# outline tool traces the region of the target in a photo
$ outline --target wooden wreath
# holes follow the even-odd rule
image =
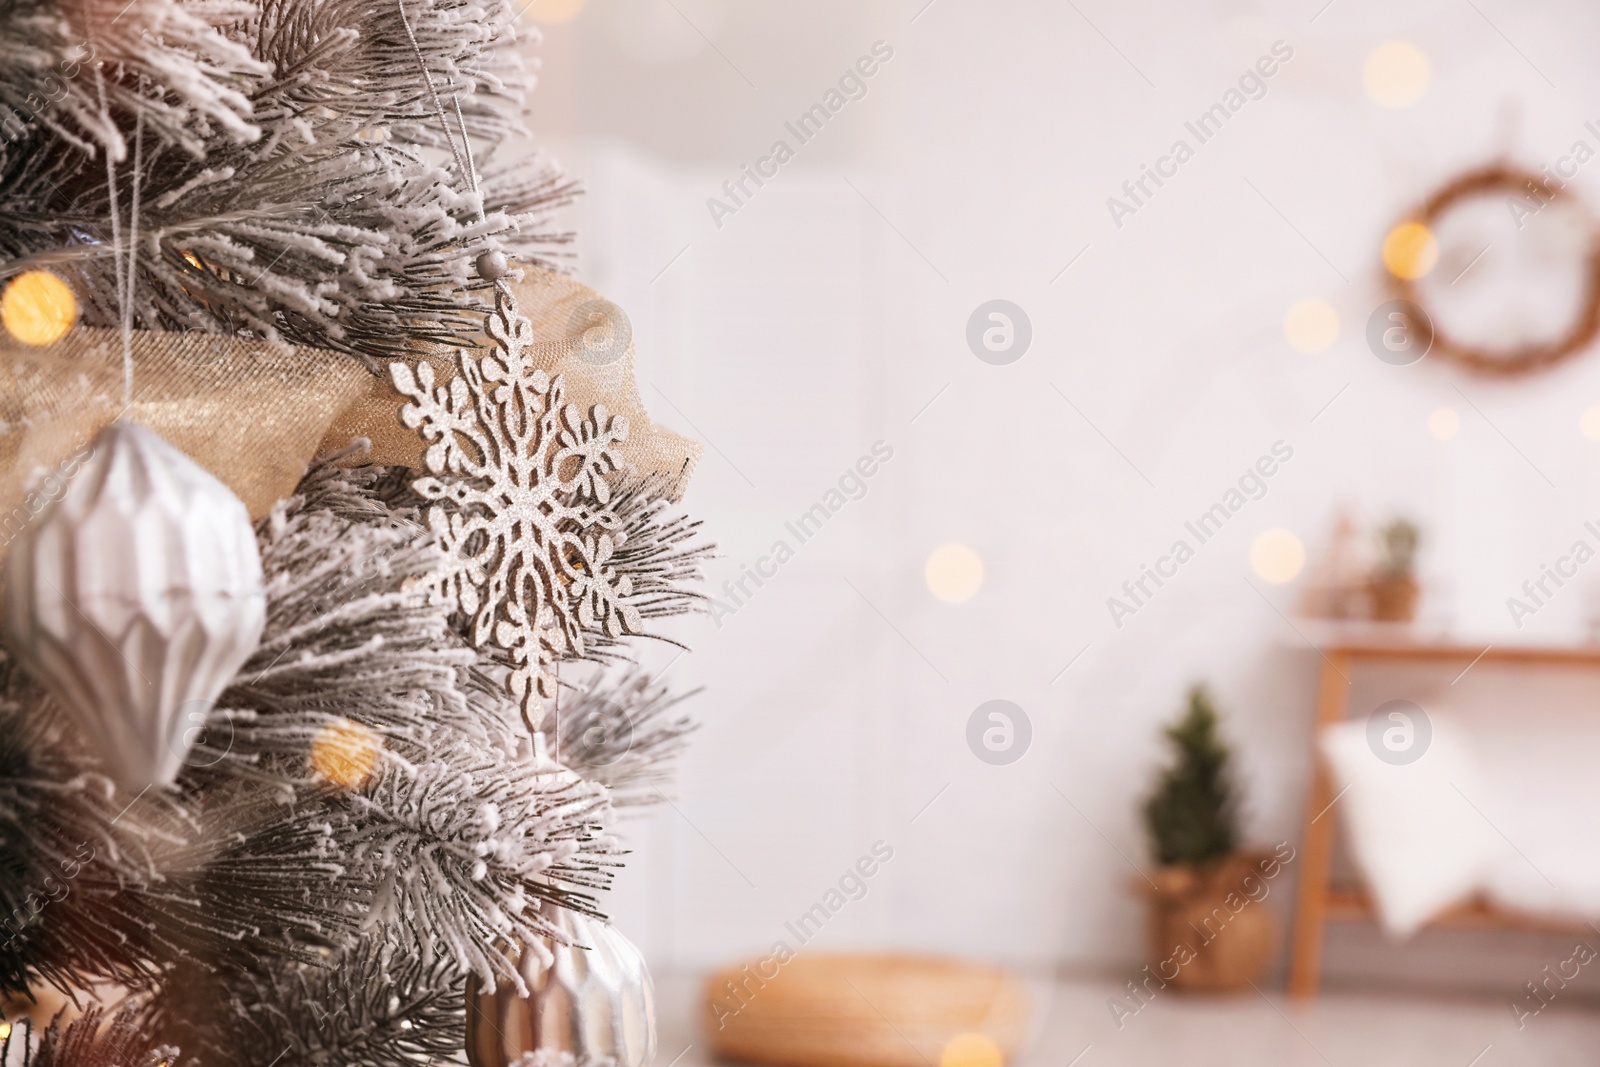
[[[1415,279],[1407,279],[1391,273],[1395,294],[1424,310],[1432,335],[1433,349],[1479,373],[1506,376],[1528,373],[1572,356],[1588,346],[1600,331],[1600,233],[1591,220],[1583,307],[1572,329],[1555,340],[1503,348],[1472,345],[1446,332],[1424,304]],[[1557,187],[1543,175],[1506,164],[1495,164],[1462,174],[1435,192],[1412,218],[1434,232],[1439,218],[1461,203],[1477,196],[1531,193],[1547,205],[1555,203],[1577,206],[1587,220],[1591,216],[1565,186]]]

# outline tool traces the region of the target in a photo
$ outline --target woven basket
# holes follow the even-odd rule
[[[903,956],[801,955],[781,965],[774,961],[756,961],[718,973],[708,981],[703,1006],[704,1023],[713,1048],[722,1057],[788,1067],[927,1067],[931,1064],[995,1064],[1014,1057],[1025,1039],[1029,1010],[1027,993],[1018,981],[1002,970],[945,960]]]
[[[1277,931],[1270,911],[1252,900],[1248,888],[1253,877],[1256,884],[1264,884],[1257,872],[1272,854],[1245,850],[1206,865],[1174,864],[1157,869],[1147,891],[1143,882],[1138,887],[1150,900],[1148,939],[1150,968],[1159,978],[1185,990],[1212,992],[1245,992],[1262,979],[1275,954]]]

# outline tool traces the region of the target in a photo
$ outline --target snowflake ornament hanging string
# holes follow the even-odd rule
[[[487,247],[476,260],[478,275],[495,286],[495,307],[486,317],[486,331],[496,347],[480,357],[464,347],[455,351],[456,377],[438,387],[431,364],[390,363],[395,388],[413,401],[401,409],[401,421],[429,442],[424,461],[430,475],[413,481],[412,490],[434,503],[426,518],[450,562],[439,577],[434,593],[454,598],[461,612],[470,617],[469,639],[480,648],[490,641],[508,653],[511,667],[506,683],[530,731],[536,733],[542,719],[542,698],[555,697],[559,683],[550,669],[566,653],[583,656],[585,632],[599,629],[612,638],[640,631],[641,615],[624,600],[632,594],[632,580],[611,562],[624,539],[606,476],[624,467],[615,445],[626,440],[629,420],[594,404],[588,417],[566,401],[563,378],[552,379],[532,360],[533,329],[505,278],[508,266],[502,252]],[[483,222],[482,190],[459,100],[452,97],[461,143],[456,140],[402,0],[396,0],[400,16],[459,175],[469,182]]]
[[[454,598],[470,622],[470,639],[478,648],[489,642],[508,652],[512,667],[506,683],[530,729],[539,728],[543,698],[555,697],[557,683],[551,668],[563,655],[583,656],[586,634],[599,630],[613,638],[641,631],[640,613],[628,603],[632,581],[611,560],[623,539],[606,476],[624,467],[615,445],[626,440],[628,420],[596,404],[587,416],[565,398],[564,381],[535,366],[530,352],[534,330],[505,281],[496,281],[496,304],[485,325],[495,347],[481,356],[468,349],[455,350],[456,376],[437,386],[431,364],[390,363],[395,388],[412,401],[401,410],[401,420],[430,443],[424,459],[429,475],[413,481],[412,490],[431,502],[426,519],[453,564],[443,572],[435,593]]]

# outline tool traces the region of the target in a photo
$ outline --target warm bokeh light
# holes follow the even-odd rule
[[[330,783],[345,789],[356,789],[370,780],[377,771],[383,747],[380,737],[368,726],[343,718],[321,729],[312,745],[311,762],[313,769]]]
[[[1428,420],[1428,428],[1431,435],[1438,440],[1445,441],[1452,439],[1460,429],[1460,416],[1454,409],[1447,407],[1440,407],[1431,413]]]
[[[12,1030],[12,1025],[8,1022],[0,1021],[0,1041],[4,1041],[10,1037]]]
[[[1417,222],[1406,222],[1393,227],[1385,237],[1382,248],[1382,258],[1386,268],[1397,277],[1408,280],[1416,280],[1426,275],[1436,265],[1439,254],[1437,242],[1431,230],[1424,224]]]
[[[1284,335],[1289,344],[1299,352],[1310,354],[1322,352],[1329,348],[1338,337],[1339,325],[1337,312],[1331,304],[1322,299],[1305,299],[1297,302],[1291,306],[1285,315],[1283,325]]]
[[[1253,570],[1261,579],[1274,584],[1282,584],[1292,580],[1301,572],[1305,561],[1305,549],[1300,539],[1290,531],[1280,528],[1268,528],[1256,537],[1250,548],[1250,562]]]
[[[1378,46],[1368,55],[1363,72],[1363,83],[1368,96],[1376,103],[1389,108],[1402,108],[1415,103],[1426,91],[1431,80],[1431,66],[1425,54],[1413,45],[1403,41],[1389,41]]]
[[[1583,412],[1580,421],[1580,430],[1584,437],[1593,441],[1600,441],[1600,405],[1592,405]]]
[[[967,1032],[955,1036],[948,1041],[940,1053],[938,1067],[1003,1067],[1004,1057],[996,1043],[984,1034],[973,1032]]]
[[[576,18],[586,5],[587,0],[534,0],[525,10],[537,22],[544,25],[558,25],[567,23]]]
[[[26,344],[39,346],[53,344],[61,339],[71,330],[78,313],[76,298],[71,288],[57,276],[47,271],[35,270],[19,274],[6,287],[0,299],[0,322],[12,337]]]
[[[962,603],[972,598],[981,588],[984,577],[984,567],[981,557],[971,548],[962,544],[946,544],[933,551],[928,557],[925,567],[925,582],[935,597],[948,603]]]

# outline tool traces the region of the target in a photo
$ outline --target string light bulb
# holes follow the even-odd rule
[[[1004,1067],[1004,1055],[995,1042],[984,1034],[974,1032],[960,1033],[949,1040],[942,1049],[939,1058],[939,1067]]]
[[[1414,45],[1404,41],[1388,41],[1376,47],[1368,56],[1363,69],[1363,83],[1369,98],[1382,106],[1393,109],[1406,107],[1416,102],[1426,91],[1431,81],[1431,65],[1426,55]]]
[[[1386,235],[1382,248],[1382,260],[1390,273],[1401,279],[1414,281],[1428,274],[1438,261],[1439,253],[1437,242],[1430,228],[1421,222],[1407,221],[1396,226]]]
[[[1252,569],[1262,579],[1273,584],[1284,584],[1294,579],[1302,570],[1305,560],[1305,552],[1303,544],[1295,534],[1283,528],[1270,528],[1257,535],[1251,546],[1249,556]]]
[[[76,298],[71,288],[52,272],[41,270],[32,270],[21,273],[11,280],[0,299],[0,322],[11,336],[24,344],[39,346],[54,344],[69,332],[77,319],[78,309]]]
[[[955,604],[970,600],[981,588],[984,578],[983,560],[976,551],[963,544],[953,543],[939,546],[927,558],[924,570],[925,583],[934,596],[947,603]]]
[[[381,738],[371,728],[348,719],[341,719],[323,727],[317,734],[311,749],[311,763],[314,770],[331,784],[347,790],[357,789],[368,782],[377,772],[383,748]]]
[[[1331,304],[1322,299],[1306,299],[1297,302],[1290,307],[1284,318],[1283,329],[1286,340],[1297,351],[1308,354],[1320,353],[1331,347],[1338,337],[1339,325],[1337,312]]]

